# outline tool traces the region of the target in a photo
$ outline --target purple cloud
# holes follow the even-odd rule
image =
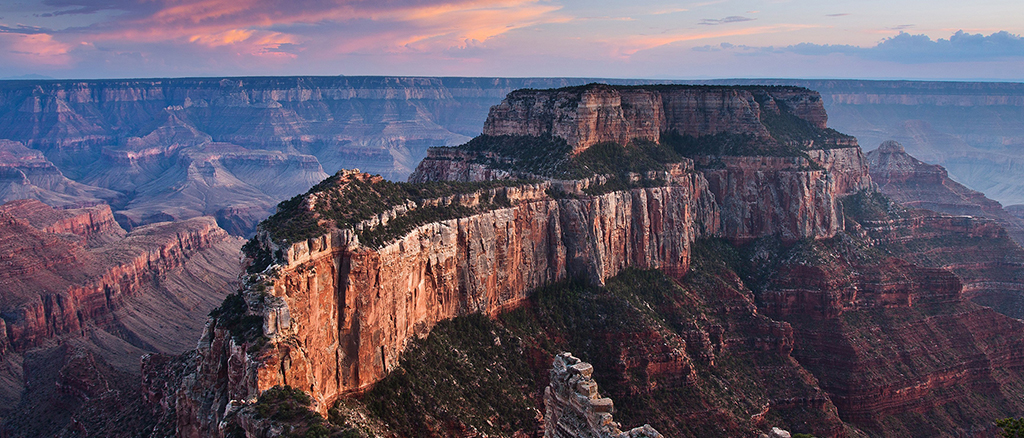
[[[718,25],[730,23],[743,22],[757,20],[754,18],[739,16],[730,16],[720,19],[703,19],[697,24],[704,25]]]
[[[782,47],[763,47],[735,46],[727,43],[720,46],[705,46],[694,49],[698,51],[718,51],[722,50],[751,51],[755,50],[774,52],[786,52],[809,56],[820,56],[834,54],[842,54],[870,60],[886,61],[907,64],[993,60],[1015,58],[1024,58],[1024,40],[1021,36],[1002,31],[986,36],[982,34],[974,34],[958,31],[948,39],[933,39],[923,34],[914,35],[902,31],[894,37],[886,38],[874,47],[864,47],[849,45],[823,45],[811,43],[803,43]]]

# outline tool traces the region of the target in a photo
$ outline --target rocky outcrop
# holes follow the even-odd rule
[[[626,431],[621,431],[621,425],[613,420],[614,405],[611,399],[600,396],[597,384],[591,376],[594,368],[591,364],[584,362],[568,353],[563,353],[555,357],[550,373],[550,384],[544,391],[545,411],[544,438],[573,438],[582,437],[605,438],[656,438],[663,437],[652,426],[646,425]]]
[[[552,199],[547,195],[551,182],[503,189],[513,206],[468,217],[424,225],[380,248],[363,247],[352,231],[341,230],[282,249],[282,264],[265,279],[270,297],[260,306],[269,345],[254,354],[213,321],[199,346],[203,360],[185,409],[198,415],[182,428],[188,437],[210,433],[231,400],[246,400],[275,385],[288,385],[306,390],[315,398],[317,410],[324,412],[339,396],[364,389],[392,370],[409,339],[426,334],[438,321],[475,312],[493,314],[519,305],[533,289],[574,277],[600,282],[629,266],[661,269],[682,275],[688,268],[690,242],[717,229],[718,213],[701,178],[693,173],[682,176],[674,185],[618,192],[579,199]],[[228,381],[217,380],[227,372]]]
[[[628,267],[658,269],[680,278],[690,269],[691,243],[702,236],[721,236],[740,242],[768,235],[788,241],[829,238],[844,228],[840,197],[871,186],[858,148],[812,151],[811,159],[798,157],[703,157],[698,171],[690,160],[666,166],[664,171],[629,175],[631,188],[588,196],[609,179],[601,175],[577,181],[548,180],[492,190],[485,198],[508,198],[510,205],[467,217],[424,224],[382,245],[368,248],[359,240],[357,231],[384,224],[418,206],[402,205],[352,229],[341,229],[280,248],[266,232],[258,240],[267,253],[276,254],[277,264],[252,278],[243,294],[254,317],[262,318],[265,341],[248,340],[232,334],[226,323],[213,318],[199,346],[200,363],[177,401],[182,436],[218,434],[216,426],[242,403],[277,385],[288,385],[311,393],[315,409],[323,414],[338,397],[364,390],[392,370],[409,340],[426,335],[439,321],[471,313],[494,314],[520,305],[536,288],[576,277],[600,284]],[[522,113],[528,134],[567,133],[583,144],[602,138],[601,129],[628,130],[639,101],[651,103],[655,97],[676,99],[670,125],[656,125],[652,131],[696,129],[712,133],[735,129],[746,135],[747,121],[765,130],[755,114],[745,122],[743,112],[757,110],[757,101],[750,90],[683,88],[677,93],[592,86],[552,92],[523,91],[523,97],[515,93],[492,111],[492,121]],[[417,179],[476,181],[513,176],[476,163],[471,156],[439,149],[431,166],[421,166]],[[580,94],[580,103],[543,126],[541,112],[567,107],[553,102]],[[455,196],[442,202],[474,207],[480,204],[480,194]],[[322,197],[311,191],[303,201],[311,212]],[[801,111],[815,125],[825,122],[804,104]],[[815,97],[787,95],[795,107]],[[687,368],[668,359],[665,370]],[[705,111],[709,114],[705,122],[694,121]],[[769,348],[791,348],[784,342]],[[752,104],[737,110],[738,102]]]
[[[724,133],[766,138],[771,135],[761,121],[762,111],[785,111],[805,120],[823,130],[826,126],[827,119],[820,97],[814,91],[792,88],[683,87],[619,87],[591,85],[557,90],[522,90],[511,93],[502,103],[492,108],[482,134],[495,136],[504,135],[537,136],[549,135],[565,139],[576,154],[597,143],[613,142],[625,145],[633,139],[657,141],[662,133],[671,132],[694,137]],[[759,99],[770,106],[762,109]]]
[[[948,173],[942,166],[927,164],[907,154],[902,145],[895,141],[885,141],[878,148],[866,154],[872,179],[878,184],[880,191],[896,201],[908,207],[919,208],[947,214],[976,216],[990,218],[1000,223],[1019,244],[1024,244],[1024,221],[1003,209],[1002,205],[979,192],[972,190],[949,178]]]

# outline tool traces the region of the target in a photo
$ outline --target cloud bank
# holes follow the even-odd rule
[[[778,50],[802,55],[817,56],[838,53],[867,59],[901,63],[926,63],[955,62],[1017,58],[1024,58],[1024,38],[1004,31],[993,33],[989,35],[967,33],[959,30],[948,39],[933,39],[923,34],[913,35],[902,31],[896,36],[884,40],[874,47],[861,47],[846,45],[822,45],[806,43],[789,46]]]

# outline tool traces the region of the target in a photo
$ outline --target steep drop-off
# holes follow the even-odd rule
[[[614,87],[597,85],[556,90],[515,92],[493,110],[486,125],[497,130],[456,148],[435,149],[405,185],[355,172],[341,172],[280,207],[246,248],[251,264],[244,288],[214,311],[196,353],[177,359],[187,363],[176,392],[161,397],[161,412],[176,419],[178,436],[258,435],[269,429],[258,400],[273,387],[288,386],[309,394],[309,407],[330,419],[360,402],[399,436],[539,435],[546,374],[555,355],[570,350],[594,366],[594,377],[622,409],[614,417],[628,425],[648,423],[667,436],[747,436],[778,426],[825,436],[925,436],[994,435],[994,419],[1024,412],[1021,322],[971,302],[1001,256],[1003,275],[1024,273],[1005,246],[985,247],[999,241],[1017,248],[993,221],[904,210],[877,193],[856,141],[826,128],[816,93],[794,88]],[[714,107],[748,105],[751,126],[762,130],[684,133],[659,121],[657,137],[627,138],[638,131],[630,114],[665,114],[665,96],[703,93],[733,98]],[[692,110],[712,121],[724,113],[699,106]],[[445,371],[432,371],[429,364],[447,363]],[[639,275],[633,268],[660,270]],[[499,393],[512,402],[496,402]]]
[[[272,214],[274,204],[304,191],[340,168],[359,168],[397,179],[406,177],[429,146],[458,144],[478,133],[487,109],[514,88],[533,86],[547,87],[586,83],[584,79],[415,78],[373,77],[279,77],[275,78],[202,78],[70,81],[0,81],[0,138],[22,143],[31,150],[0,155],[2,199],[37,198],[54,206],[95,204],[98,200],[113,202],[119,221],[126,229],[149,223],[208,215],[217,217],[219,224],[233,234],[251,234],[257,222]]]
[[[895,201],[907,207],[919,208],[947,214],[986,217],[997,221],[1018,244],[1024,244],[1024,221],[1008,212],[997,202],[950,179],[946,170],[942,166],[926,164],[907,154],[902,145],[894,141],[885,141],[876,149],[866,154],[871,176],[881,192]]]
[[[24,186],[21,174],[13,174],[14,186],[33,197],[80,205],[95,202],[99,188],[111,190],[98,199],[118,198],[115,208],[140,195],[136,211],[120,221],[124,226],[211,213],[230,233],[251,233],[257,221],[272,212],[267,207],[309,187],[282,195],[262,191],[266,187],[249,183],[254,174],[215,163],[205,171],[218,170],[220,180],[235,179],[246,184],[230,190],[207,187],[188,159],[177,159],[180,152],[206,142],[230,143],[261,156],[271,153],[294,164],[280,175],[289,181],[318,181],[326,176],[296,163],[316,160],[328,175],[341,168],[355,168],[403,180],[432,146],[457,144],[482,132],[488,108],[519,87],[543,88],[586,84],[595,80],[576,78],[529,78],[278,77],[274,78],[204,78],[80,81],[0,81],[0,139],[9,139],[44,152],[55,168],[77,182],[95,186],[74,188],[71,199]],[[914,156],[947,167],[952,178],[1007,205],[1024,203],[1024,189],[1013,176],[1019,174],[1023,91],[1020,84],[894,81],[731,80],[696,83],[803,86],[821,93],[808,101],[804,94],[777,89],[771,94],[800,117],[823,124],[828,108],[832,126],[872,146],[890,138],[903,142]],[[614,141],[659,135],[656,124],[673,119],[682,132],[709,132],[727,127],[736,132],[762,132],[750,123],[749,105],[726,103],[731,97],[696,94],[666,101],[662,112],[648,112],[641,92],[626,97],[625,106],[605,108],[595,92],[592,110],[581,111],[579,118],[559,120],[566,132],[598,128],[592,141],[615,130]],[[173,205],[154,202],[156,196],[174,194],[178,186],[191,186],[178,200],[188,200],[188,208],[172,212]],[[644,80],[599,80],[611,84],[649,84]],[[521,115],[543,107],[542,101],[535,107],[506,108]],[[211,189],[210,202],[199,202],[194,196]],[[487,128],[499,133],[508,128],[500,123]],[[167,215],[156,214],[168,207]]]
[[[831,238],[843,229],[840,197],[871,185],[859,149],[834,142],[828,151],[816,149],[812,140],[762,123],[759,101],[778,105],[765,90],[738,89],[730,95],[753,107],[753,121],[771,136],[742,136],[745,146],[776,152],[781,144],[790,156],[697,158],[707,162],[695,169],[692,160],[675,155],[676,162],[644,168],[663,169],[610,175],[598,174],[578,180],[507,181],[502,187],[475,189],[474,182],[446,183],[463,191],[440,198],[405,198],[400,193],[428,192],[439,183],[396,185],[355,173],[338,173],[271,218],[250,245],[254,261],[266,260],[250,278],[244,292],[219,309],[199,345],[200,362],[175,403],[182,437],[221,433],[215,428],[248,400],[273,386],[287,385],[305,390],[313,397],[313,408],[323,413],[342,395],[362,391],[392,371],[410,340],[427,334],[439,321],[471,313],[493,314],[522,305],[533,289],[575,277],[599,284],[628,267],[653,268],[681,277],[690,269],[691,243],[699,237],[721,236],[740,243],[766,234],[788,240]],[[817,102],[818,111],[804,106],[784,114],[806,114],[793,123],[814,135],[830,135],[812,115],[823,113],[813,91],[785,89],[787,100]],[[515,93],[491,112],[490,121],[503,117],[503,106],[515,105],[522,97]],[[634,89],[593,86],[569,91],[585,94],[591,91],[632,93]],[[562,158],[592,160],[599,147],[592,145]],[[686,93],[720,95],[722,88],[682,88]],[[368,219],[357,220],[366,208],[373,213]],[[631,152],[635,146],[608,145]],[[674,95],[675,89],[659,90],[660,95]],[[783,115],[779,108],[764,110],[770,114]],[[659,151],[657,144],[638,151]]]
[[[138,379],[140,356],[147,352],[179,353],[194,347],[207,313],[233,289],[239,267],[240,239],[230,236],[209,217],[144,226],[127,233],[116,222],[107,205],[58,211],[36,200],[22,200],[0,205],[0,266],[0,359],[0,394],[3,398],[4,433],[14,436],[34,436],[52,434],[68,424],[84,402],[93,399],[114,400],[138,392],[138,386],[129,383]]]

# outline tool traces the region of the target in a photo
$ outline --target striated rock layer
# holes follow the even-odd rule
[[[262,392],[276,385],[288,385],[309,392],[321,414],[341,395],[361,391],[387,374],[411,338],[425,335],[438,321],[474,312],[492,314],[520,305],[536,287],[576,277],[599,283],[629,267],[656,268],[678,277],[689,271],[692,241],[703,236],[721,236],[740,242],[766,234],[788,240],[830,238],[843,229],[841,197],[871,185],[858,147],[810,152],[809,158],[731,157],[724,164],[695,171],[690,159],[637,178],[636,187],[587,196],[585,189],[600,185],[601,176],[579,181],[547,181],[491,190],[486,198],[508,198],[510,207],[422,225],[377,248],[362,245],[355,230],[342,229],[279,248],[265,232],[259,236],[259,244],[276,257],[276,264],[252,278],[243,295],[253,314],[262,320],[263,341],[252,341],[233,333],[227,317],[212,320],[199,345],[200,361],[176,401],[181,436],[216,435],[218,424]],[[579,112],[605,111],[617,104],[613,99]],[[457,197],[462,205],[477,205],[482,194]],[[397,209],[370,222],[382,224],[397,217]],[[319,196],[312,191],[304,200],[312,212]],[[467,175],[460,170],[445,171],[438,166],[438,175]]]
[[[597,143],[612,142],[624,145],[635,139],[658,141],[662,133],[671,132],[694,137],[724,133],[765,138],[771,136],[762,121],[764,111],[778,113],[780,103],[789,112],[821,129],[826,128],[827,117],[819,95],[806,89],[759,87],[746,89],[735,87],[619,87],[591,85],[557,90],[521,90],[510,93],[502,103],[492,108],[483,130],[484,135],[517,135],[534,136],[551,135],[566,140],[576,154]]]
[[[97,428],[94,409],[108,410],[133,405],[138,388],[139,358],[146,352],[178,354],[194,346],[207,313],[237,286],[241,240],[230,236],[209,217],[143,226],[127,233],[116,223],[108,205],[58,211],[36,200],[18,200],[0,206],[0,367],[0,432],[6,436],[55,436],[63,428]]]
[[[228,237],[211,218],[198,218],[177,223],[156,224],[126,235],[114,222],[109,208],[103,207],[76,212],[56,212],[38,201],[17,201],[0,209],[0,217],[3,222],[2,254],[6,260],[0,273],[0,282],[5,290],[2,297],[3,319],[6,327],[2,341],[18,352],[38,346],[54,336],[81,332],[87,322],[103,322],[127,299],[142,289],[143,284],[183,265],[191,256],[220,242]],[[72,236],[87,240],[95,232],[104,230],[121,238],[105,245],[90,249],[79,240],[55,232],[72,231]],[[44,216],[66,216],[40,228],[36,228]]]
[[[551,199],[545,196],[549,183],[506,189],[513,207],[422,226],[380,249],[362,247],[351,231],[341,230],[285,248],[282,263],[273,277],[272,296],[263,307],[264,331],[271,344],[254,355],[214,323],[199,345],[204,360],[191,394],[198,399],[186,399],[177,409],[198,413],[199,424],[180,424],[187,436],[209,434],[229,400],[246,400],[275,385],[288,385],[310,391],[322,412],[342,394],[361,390],[385,376],[412,337],[425,335],[438,321],[474,312],[492,314],[519,305],[535,288],[577,276],[599,282],[632,265],[682,274],[689,268],[690,242],[717,229],[718,212],[702,178],[691,173],[674,185],[613,193],[582,199]],[[216,377],[227,373],[227,383]]]
[[[940,213],[986,217],[997,221],[1007,230],[1012,238],[1019,244],[1024,244],[1024,221],[1005,210],[1001,204],[987,197],[983,193],[972,190],[949,178],[948,173],[942,166],[927,164],[906,153],[902,145],[895,141],[885,141],[876,149],[866,154],[872,178],[878,185],[881,192],[905,206],[930,210]]]
[[[1000,228],[988,220],[917,213],[889,213],[885,219],[866,219],[858,208],[853,234],[827,242],[795,247],[769,257],[760,257],[756,271],[769,272],[765,283],[758,286],[758,301],[766,315],[792,324],[794,340],[793,357],[814,376],[835,405],[841,418],[876,436],[957,436],[964,433],[994,435],[993,419],[1020,414],[1024,402],[1013,390],[1024,378],[1024,356],[1020,355],[1022,340],[1010,333],[1020,333],[1021,321],[998,314],[992,309],[971,303],[965,282],[976,281],[980,272],[942,265],[967,263],[978,255],[976,246],[1008,239]],[[1020,265],[1002,267],[1020,274]],[[1018,254],[1003,250],[1004,257]]]

